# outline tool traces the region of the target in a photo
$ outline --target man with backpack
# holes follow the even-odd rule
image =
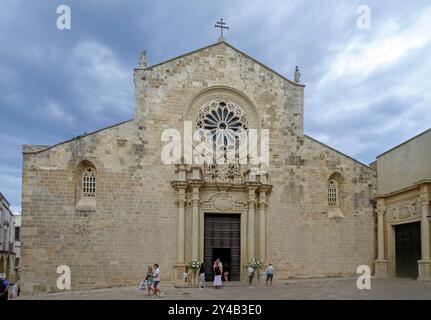
[[[9,287],[9,281],[7,281],[4,274],[0,274],[0,301],[4,301],[8,300],[8,299],[9,291],[8,293]]]

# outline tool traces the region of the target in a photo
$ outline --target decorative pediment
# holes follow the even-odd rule
[[[388,208],[387,213],[387,220],[393,222],[408,220],[416,219],[416,218],[420,217],[420,206],[418,202],[419,201],[412,201],[414,202],[400,204],[396,206]]]
[[[244,183],[243,178],[240,173],[239,165],[233,164],[212,164],[210,165],[206,165],[204,169],[203,178],[205,183],[227,184],[236,185],[240,185]]]
[[[201,201],[201,208],[204,209],[214,210],[221,211],[238,211],[246,209],[246,205],[245,201],[235,200],[230,193],[224,192],[220,192],[213,195],[209,198],[207,200]]]

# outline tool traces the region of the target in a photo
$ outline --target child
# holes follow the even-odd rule
[[[249,288],[252,288],[252,285],[255,271],[251,264],[250,264],[248,268],[248,272],[249,284]]]

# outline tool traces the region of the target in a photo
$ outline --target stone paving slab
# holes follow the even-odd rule
[[[160,283],[166,300],[219,300],[223,299],[230,300],[259,300],[272,299],[277,300],[291,299],[334,300],[355,299],[366,300],[379,299],[402,300],[406,299],[425,300],[431,300],[431,282],[425,282],[408,279],[372,279],[370,290],[360,290],[356,288],[356,277],[331,279],[281,280],[274,282],[273,288],[265,288],[262,284],[258,284],[253,288],[249,288],[245,283],[235,282],[229,283],[219,290],[214,289],[209,282],[205,289],[191,288],[175,288],[171,285]],[[22,296],[13,300],[29,299],[34,300],[90,300],[94,299],[101,300],[156,300],[161,298],[150,297],[144,292],[138,290],[136,285],[135,287],[126,287],[86,290],[81,290],[30,296]]]

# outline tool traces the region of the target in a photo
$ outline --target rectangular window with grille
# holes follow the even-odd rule
[[[329,184],[328,191],[328,203],[330,207],[334,207],[337,206],[337,189],[335,183],[331,181]]]
[[[83,197],[89,197],[93,198],[95,197],[96,187],[96,179],[94,170],[91,168],[87,168],[89,169],[86,169],[83,175],[82,182]]]

